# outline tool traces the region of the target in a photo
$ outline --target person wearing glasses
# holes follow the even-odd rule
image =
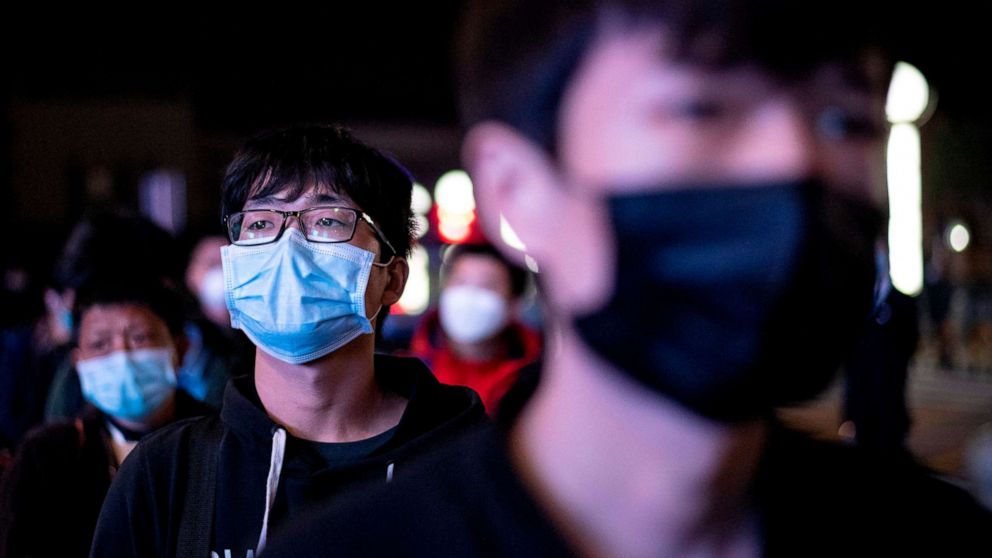
[[[248,141],[227,169],[222,191],[222,207],[230,244],[222,249],[222,267],[232,326],[242,330],[257,347],[253,374],[232,379],[227,387],[220,418],[179,423],[142,443],[120,469],[102,509],[91,556],[194,556],[254,557],[262,551],[268,538],[290,519],[318,503],[326,503],[351,490],[401,477],[409,464],[486,418],[479,396],[467,388],[441,385],[419,360],[374,354],[374,332],[403,291],[408,272],[406,258],[412,243],[411,178],[400,165],[336,126],[307,125],[264,133]]]

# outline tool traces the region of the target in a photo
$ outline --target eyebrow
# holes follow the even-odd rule
[[[284,198],[274,195],[270,195],[251,198],[245,203],[245,207],[252,206],[268,206],[278,204],[287,204],[299,198]],[[318,204],[337,203],[343,203],[346,201],[341,197],[331,193],[317,193],[317,194],[306,196],[308,199],[312,200]]]

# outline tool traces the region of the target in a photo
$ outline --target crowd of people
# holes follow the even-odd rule
[[[93,212],[73,229],[35,311],[3,324],[0,513],[0,556],[184,557],[433,556],[688,556],[989,555],[992,512],[912,460],[901,448],[907,426],[901,382],[916,336],[900,327],[916,320],[906,301],[890,292],[878,262],[884,222],[884,98],[894,59],[873,11],[855,2],[779,2],[478,0],[467,10],[458,53],[464,163],[473,178],[482,228],[493,244],[454,246],[445,251],[436,310],[427,313],[404,351],[377,352],[377,333],[406,288],[413,239],[412,177],[399,161],[334,124],[307,124],[260,132],[236,153],[221,181],[222,229],[181,244],[140,216],[125,211]],[[877,373],[898,378],[892,422],[862,429],[873,451],[815,440],[779,424],[774,409],[816,397],[845,362],[858,380]],[[530,259],[545,317],[539,333],[519,319]],[[525,250],[495,241],[510,223]],[[874,408],[862,387],[852,415]]]

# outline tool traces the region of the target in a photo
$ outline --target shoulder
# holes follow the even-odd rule
[[[219,418],[214,415],[209,415],[182,419],[164,426],[143,438],[121,466],[121,473],[126,474],[128,469],[138,467],[154,471],[176,468],[186,461],[190,452],[198,450],[198,440],[204,439],[216,429],[224,428]]]

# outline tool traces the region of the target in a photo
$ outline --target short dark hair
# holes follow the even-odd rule
[[[77,338],[84,313],[96,306],[132,304],[144,307],[163,320],[173,338],[184,334],[186,319],[184,299],[176,290],[153,278],[139,279],[133,277],[124,277],[116,275],[95,275],[77,287],[73,307],[74,336]]]
[[[371,216],[400,256],[407,256],[412,247],[415,225],[411,209],[412,177],[396,160],[354,138],[346,129],[334,125],[305,124],[264,132],[249,139],[227,168],[222,184],[222,216],[242,210],[249,199],[273,194],[288,189],[291,196],[298,197],[311,185],[345,195]]]
[[[672,38],[675,58],[718,68],[751,61],[780,76],[797,77],[829,61],[853,61],[872,51],[887,57],[894,48],[894,35],[883,26],[886,2],[862,2],[858,0],[685,0],[476,0],[469,5],[461,28],[457,60],[461,120],[466,128],[485,120],[504,121],[554,154],[561,97],[606,17],[632,27],[647,24],[660,24]]]
[[[492,258],[504,266],[508,272],[511,294],[515,297],[520,297],[526,289],[528,278],[528,272],[507,259],[500,251],[490,244],[486,243],[474,243],[472,244],[455,244],[445,250],[440,271],[442,282],[446,281],[451,269],[458,260],[466,256],[479,256]]]
[[[144,280],[178,281],[182,275],[183,257],[176,241],[170,234],[145,217],[127,208],[94,208],[88,210],[72,230],[53,272],[53,283],[58,290],[77,289],[84,283],[91,282],[95,277],[128,276],[141,275]]]

